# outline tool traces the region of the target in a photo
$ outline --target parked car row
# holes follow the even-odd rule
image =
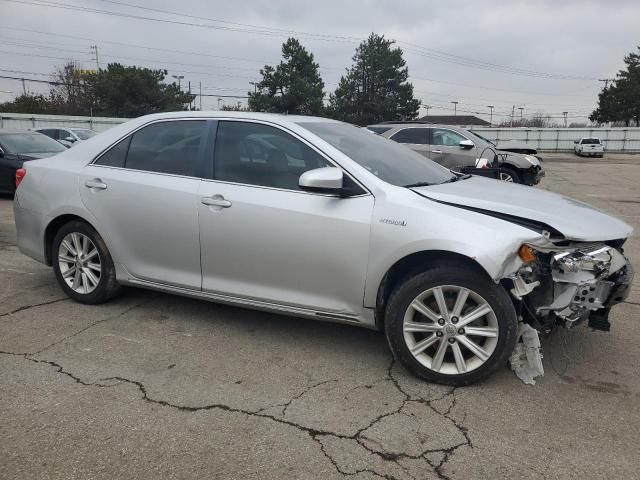
[[[27,163],[18,170],[14,210],[19,250],[50,267],[67,296],[86,305],[107,302],[127,285],[301,317],[347,323],[384,331],[394,356],[419,378],[452,385],[465,385],[487,377],[506,363],[525,328],[529,335],[586,322],[592,327],[608,331],[610,308],[627,297],[634,273],[622,249],[632,230],[626,223],[577,201],[544,190],[457,173],[404,146],[348,124],[320,118],[237,112],[178,112],[145,116],[115,127],[97,137],[50,158]],[[449,168],[468,163],[468,158],[482,157],[493,148],[478,136],[458,128],[420,125],[395,125],[381,133],[434,156]],[[536,157],[509,153],[503,162],[524,183],[536,183],[541,173]]]

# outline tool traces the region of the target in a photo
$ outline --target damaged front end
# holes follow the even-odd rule
[[[633,269],[623,252],[622,246],[624,240],[597,244],[570,244],[565,246],[539,247],[528,245],[523,246],[526,250],[523,260],[524,264],[510,277],[512,284],[511,292],[520,310],[520,316],[524,322],[542,333],[549,333],[557,324],[569,328],[585,322],[592,328],[608,331],[610,327],[608,316],[611,307],[627,298],[633,276]]]

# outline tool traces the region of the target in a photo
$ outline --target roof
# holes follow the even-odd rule
[[[477,126],[490,126],[490,123],[482,119],[472,115],[428,115],[430,116],[421,117],[418,121],[433,124],[443,124],[463,126],[468,126],[472,125]]]

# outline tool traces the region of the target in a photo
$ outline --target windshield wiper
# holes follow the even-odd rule
[[[403,185],[404,188],[412,188],[419,187],[430,186],[434,184],[427,182],[418,182],[411,184]]]
[[[464,175],[456,176],[455,176],[441,183],[451,183],[455,182],[459,180],[464,180],[472,177],[472,175],[470,174],[462,174]]]

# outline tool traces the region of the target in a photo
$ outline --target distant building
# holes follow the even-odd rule
[[[429,115],[420,118],[418,121],[433,124],[440,124],[464,126],[490,126],[490,123],[475,116],[469,115]]]

